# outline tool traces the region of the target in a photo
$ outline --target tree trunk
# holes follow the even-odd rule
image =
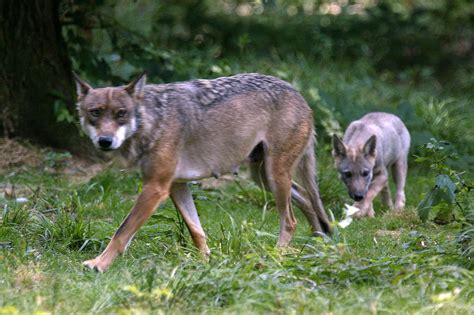
[[[58,148],[72,149],[79,144],[79,133],[74,123],[58,122],[54,108],[55,101],[62,100],[71,113],[74,113],[75,87],[71,75],[71,67],[65,44],[62,37],[58,13],[59,0],[0,0],[0,113],[1,133],[6,137],[20,137]]]

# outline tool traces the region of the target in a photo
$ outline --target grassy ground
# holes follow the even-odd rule
[[[373,313],[470,314],[474,313],[474,273],[466,268],[455,241],[460,228],[459,222],[443,226],[420,222],[414,208],[432,185],[434,175],[411,163],[407,190],[408,208],[400,214],[391,213],[376,201],[377,218],[356,221],[345,229],[339,229],[332,239],[308,238],[309,227],[299,212],[297,233],[289,249],[275,249],[279,220],[272,200],[243,178],[232,184],[210,188],[192,185],[193,194],[213,253],[208,263],[194,249],[186,228],[170,202],[165,203],[139,232],[125,255],[118,258],[106,273],[100,274],[84,269],[80,263],[98,254],[130,209],[141,185],[138,173],[107,167],[90,178],[66,156],[45,150],[39,153],[34,166],[18,165],[1,172],[0,183],[6,192],[0,200],[3,215],[0,220],[0,314],[31,313],[37,311],[66,314],[91,312],[114,313],[273,313],[280,314],[313,313],[358,314]],[[429,126],[459,140],[473,136],[464,130],[460,136],[453,126],[436,127],[424,113],[413,114],[434,95],[441,95],[435,102],[442,103],[444,97],[436,89],[384,83],[355,65],[350,74],[337,71],[336,66],[318,68],[307,74],[303,60],[295,65],[281,64],[272,69],[264,62],[256,67],[241,68],[235,65],[218,65],[223,72],[248,71],[252,68],[282,76],[296,84],[324,119],[320,128],[319,165],[322,196],[327,209],[340,219],[343,205],[350,202],[333,169],[325,134],[338,120],[343,126],[353,117],[380,104],[381,109],[404,113],[403,102],[411,104],[405,118],[410,119],[419,142],[423,141],[423,127]],[[470,100],[459,97],[454,102],[460,116]],[[27,196],[29,201],[22,204],[12,201],[11,183],[15,185],[16,197]],[[442,106],[434,107],[452,118],[454,114]]]
[[[213,257],[207,263],[196,253],[184,225],[169,201],[164,204],[138,234],[128,252],[117,260],[106,274],[98,274],[82,268],[81,262],[98,254],[130,208],[140,186],[138,175],[109,167],[85,183],[71,184],[70,177],[28,169],[14,174],[18,191],[27,186],[34,190],[27,204],[22,205],[9,201],[4,202],[4,213],[0,227],[0,306],[0,312],[7,313],[14,310],[28,313],[39,310],[57,313],[86,312],[114,312],[219,313],[223,312],[238,313],[378,313],[472,313],[474,290],[473,272],[464,268],[453,240],[459,227],[455,224],[440,226],[420,223],[413,209],[418,194],[428,184],[417,182],[418,173],[412,172],[408,192],[409,208],[401,214],[379,211],[376,218],[357,221],[345,229],[340,229],[332,241],[307,237],[309,227],[298,212],[299,225],[296,236],[289,249],[281,250],[274,248],[279,222],[273,204],[257,188],[246,181],[206,190],[194,184],[192,188],[204,227],[208,234]],[[330,166],[323,158],[322,166],[333,176]],[[327,176],[322,176],[322,186],[327,186]],[[12,180],[7,173],[3,181]],[[339,191],[339,183],[331,181]],[[345,196],[341,194],[340,201],[344,202]]]

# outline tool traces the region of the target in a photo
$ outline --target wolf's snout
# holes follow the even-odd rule
[[[101,136],[100,138],[99,136],[98,143],[100,148],[103,149],[108,150],[106,149],[111,149],[111,148],[113,141],[113,137],[107,136]]]
[[[357,193],[353,193],[351,197],[356,201],[360,201],[364,199],[364,194],[360,192],[355,192]]]

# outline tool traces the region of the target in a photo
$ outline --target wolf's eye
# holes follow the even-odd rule
[[[119,110],[117,113],[117,117],[121,118],[125,116],[127,112],[126,110],[122,109],[123,110]]]
[[[352,173],[349,171],[343,171],[342,173],[344,177],[349,178],[353,177],[352,176]]]
[[[360,174],[364,177],[370,176],[369,175],[369,171],[366,170],[364,171]]]
[[[90,110],[89,112],[91,116],[95,117],[99,117],[101,112],[100,111],[99,109],[92,109],[94,110]]]

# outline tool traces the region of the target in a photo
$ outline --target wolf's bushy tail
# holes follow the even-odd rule
[[[316,176],[316,168],[315,145],[316,140],[315,136],[311,136],[306,149],[297,167],[301,178],[303,188],[306,190],[306,194],[309,200],[312,209],[317,216],[322,229],[322,232],[328,235],[332,234],[329,220],[324,208],[320,197],[318,184]]]

